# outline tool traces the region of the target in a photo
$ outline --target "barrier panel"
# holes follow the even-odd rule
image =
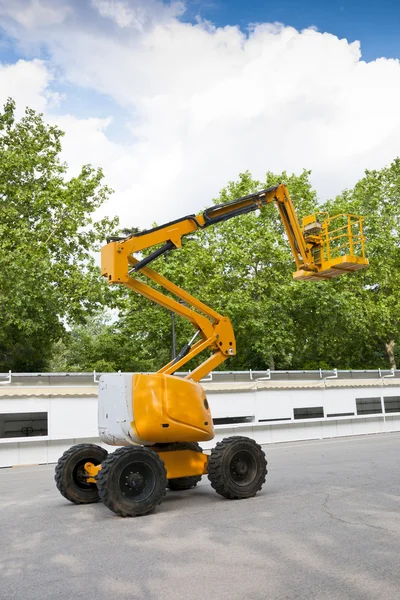
[[[215,425],[216,437],[213,441],[201,444],[206,449],[210,448],[219,440],[230,435],[247,435],[262,444],[400,431],[400,371],[349,371],[249,372],[215,372],[202,382],[207,394]],[[77,443],[84,442],[99,443],[97,432],[97,392],[98,376],[94,374],[13,374],[4,376],[4,384],[0,386],[0,467],[56,462],[64,450]]]

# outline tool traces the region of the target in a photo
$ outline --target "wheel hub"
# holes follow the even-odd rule
[[[80,460],[74,467],[72,477],[74,482],[79,488],[84,489],[96,487],[96,485],[87,481],[88,475],[85,469],[84,465],[88,462],[95,462],[95,459],[87,458]]]
[[[236,474],[240,475],[244,475],[246,474],[248,470],[248,466],[245,461],[239,459],[233,466],[233,470]]]
[[[253,481],[257,473],[256,463],[251,453],[245,450],[240,450],[232,457],[230,465],[230,472],[232,480],[239,486],[247,485]]]
[[[144,500],[153,490],[155,483],[155,475],[151,465],[141,461],[132,461],[123,468],[119,480],[120,489],[123,495],[128,499],[138,502]]]
[[[139,492],[143,490],[145,484],[145,480],[143,476],[139,473],[135,472],[130,472],[126,477],[126,485],[135,490]]]

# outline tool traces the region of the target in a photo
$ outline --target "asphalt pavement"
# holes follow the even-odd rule
[[[400,596],[400,433],[271,445],[264,447],[270,464],[267,481],[261,493],[249,500],[231,501],[218,497],[205,477],[195,490],[169,493],[153,515],[132,519],[119,518],[101,504],[78,506],[70,504],[58,493],[53,480],[54,465],[0,469],[0,600],[280,600],[398,600]]]

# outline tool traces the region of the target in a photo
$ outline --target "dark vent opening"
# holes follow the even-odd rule
[[[369,398],[357,398],[356,401],[357,415],[380,414],[382,413],[382,406],[380,397],[373,397]]]
[[[265,419],[259,419],[259,422],[272,422],[289,421],[293,420],[289,417],[285,418],[281,418]]]
[[[0,438],[16,438],[23,437],[46,436],[48,435],[48,412],[38,412],[36,413],[8,413],[0,414]]]
[[[355,413],[353,412],[349,412],[345,413],[335,413],[327,414],[328,419],[329,418],[342,417],[351,416],[355,416]]]
[[[391,413],[400,412],[400,396],[394,396],[392,397],[384,397],[384,401],[385,413]]]
[[[213,418],[213,421],[214,425],[232,424],[245,423],[250,423],[254,421],[254,416],[246,416],[240,417],[229,417]]]
[[[324,418],[324,411],[322,406],[320,407],[309,407],[295,408],[293,409],[294,413],[294,419],[298,420],[305,419]]]

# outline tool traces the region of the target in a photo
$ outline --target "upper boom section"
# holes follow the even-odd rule
[[[138,271],[163,254],[182,245],[182,238],[196,231],[232,218],[252,212],[272,202],[276,202],[298,270],[294,274],[294,279],[329,279],[347,272],[365,268],[369,262],[365,257],[362,218],[351,215],[338,215],[332,218],[327,215],[322,223],[319,219],[320,213],[303,218],[301,227],[287,188],[283,183],[226,203],[214,206],[197,215],[189,215],[154,228],[123,238],[112,238],[107,245],[102,248],[102,274],[112,283],[126,283],[129,269]],[[163,243],[165,244],[137,263],[132,267],[129,263],[129,257],[135,253]]]
[[[279,188],[283,188],[287,191],[285,186],[281,185],[271,187],[256,193],[251,194],[230,202],[212,207],[197,215],[189,215],[157,227],[134,234],[125,238],[110,238],[111,243],[121,244],[121,249],[125,253],[131,254],[164,242],[170,242],[169,247],[163,251],[181,247],[181,243],[182,237],[209,226],[246,213],[252,212],[273,201],[279,193]]]

